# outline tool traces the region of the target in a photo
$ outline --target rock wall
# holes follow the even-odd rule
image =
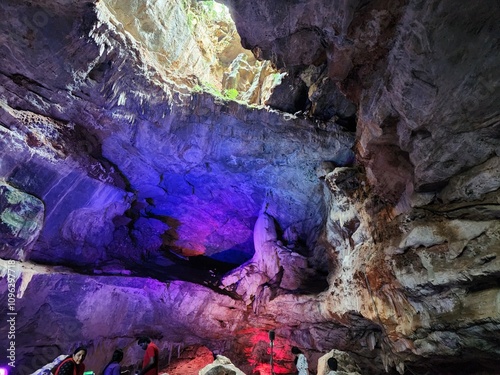
[[[323,237],[338,266],[329,277],[332,298],[328,311],[355,310],[381,326],[381,335],[369,345],[381,345],[386,354],[382,358],[386,369],[393,363],[400,372],[404,371],[402,362],[407,361],[408,366],[420,365],[433,373],[450,371],[467,373],[492,371],[496,348],[488,329],[497,330],[499,318],[496,285],[498,242],[498,214],[496,206],[499,188],[494,166],[498,155],[498,71],[495,67],[498,54],[493,50],[498,42],[498,31],[493,14],[498,14],[499,5],[486,1],[456,8],[455,2],[387,1],[364,2],[348,1],[329,3],[320,1],[259,3],[251,4],[227,0],[244,45],[261,58],[272,60],[277,66],[290,70],[312,65],[324,67],[328,77],[357,107],[357,156],[362,169],[360,180],[353,171],[339,169],[325,176],[333,196],[328,200],[331,209]],[[439,365],[442,359],[438,353],[446,353],[456,365]],[[324,85],[316,83],[307,85],[315,93]]]
[[[230,44],[216,45],[191,23],[190,2],[21,2],[5,1],[0,5],[6,22],[0,25],[0,192],[1,305],[16,308],[16,362],[19,373],[27,373],[80,344],[89,345],[88,367],[97,370],[104,366],[116,345],[125,348],[124,366],[137,367],[142,355],[135,342],[138,335],[149,334],[160,345],[163,366],[167,366],[175,349],[203,346],[230,359],[247,374],[270,373],[269,329],[276,332],[274,365],[277,373],[294,373],[291,345],[299,346],[308,356],[312,371],[324,368],[324,353],[348,352],[362,374],[494,373],[498,367],[499,295],[499,200],[498,41],[498,3],[487,0],[458,6],[453,1],[359,1],[243,2],[226,0],[243,45],[262,63],[256,71],[246,65],[249,57]],[[193,90],[202,80],[223,79],[226,88],[252,87],[247,97],[268,107],[253,107]],[[269,97],[263,93],[271,78],[282,82]],[[0,342],[8,348],[8,326],[0,327]],[[15,305],[8,304],[14,281]],[[214,53],[220,53],[223,64],[214,63]]]

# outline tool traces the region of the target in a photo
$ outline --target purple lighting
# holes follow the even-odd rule
[[[6,368],[4,368],[0,367],[0,375],[8,375],[8,372]]]

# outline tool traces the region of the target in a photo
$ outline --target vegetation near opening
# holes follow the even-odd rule
[[[223,91],[224,98],[225,97],[226,97],[231,100],[235,100],[236,99],[238,95],[238,91],[237,90],[233,88],[234,89],[227,89]]]
[[[211,0],[180,0],[185,16],[185,21],[191,36],[198,46],[201,64],[204,68],[197,67],[195,75],[199,84],[191,88],[192,92],[205,92],[221,99],[235,101],[247,105],[263,105],[274,87],[281,82],[281,75],[273,70],[268,64],[264,65],[254,57],[250,51],[243,49],[240,39],[228,8],[224,5]]]
[[[212,84],[207,82],[204,82],[200,84],[202,85],[197,85],[193,87],[193,92],[206,92],[211,94],[212,95],[225,100],[236,100],[237,97],[239,93],[236,89],[226,89],[222,90],[222,91],[218,89]]]
[[[231,19],[228,9],[223,5],[211,0],[202,1],[182,0],[182,5],[184,9],[187,19],[188,26],[192,30],[198,21],[202,20],[207,20],[211,21],[218,20],[226,20]]]
[[[207,1],[202,1],[199,3],[201,7],[201,8],[210,19],[228,18],[230,17],[227,7],[212,0],[205,0]]]

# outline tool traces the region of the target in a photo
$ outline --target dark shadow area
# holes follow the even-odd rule
[[[470,357],[474,357],[471,351],[466,357],[456,358],[456,360],[451,363],[449,358],[441,360],[436,358],[428,359],[424,363],[406,364],[404,375],[496,375],[500,374],[500,359],[495,359],[491,358],[487,359],[478,356],[474,359]]]
[[[139,277],[150,277],[162,282],[173,281],[178,280],[203,285],[219,293],[236,296],[218,287],[220,279],[228,272],[240,266],[239,264],[224,262],[205,256],[199,256],[187,257],[181,256],[170,250],[164,248],[161,255],[154,256],[146,259],[140,264],[131,262],[125,265],[128,270],[132,272],[130,276]]]
[[[304,280],[300,286],[298,290],[301,294],[318,294],[328,289],[329,286],[327,278],[329,274],[324,272],[319,271]]]
[[[248,261],[252,258],[253,254],[249,254],[243,251],[234,249],[228,249],[228,250],[214,254],[210,258],[217,261],[226,263],[231,264],[236,264],[240,265]],[[243,247],[247,247],[245,243]],[[253,242],[252,245],[253,248]]]

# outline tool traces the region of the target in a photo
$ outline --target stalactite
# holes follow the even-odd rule
[[[169,342],[167,343],[168,353],[168,364],[170,364],[172,360],[172,356],[175,349],[177,353],[177,358],[180,358],[181,353],[183,348],[184,348],[184,343],[182,342]]]
[[[173,344],[174,343],[170,342],[168,344],[168,364],[170,364],[171,363],[172,351]]]

